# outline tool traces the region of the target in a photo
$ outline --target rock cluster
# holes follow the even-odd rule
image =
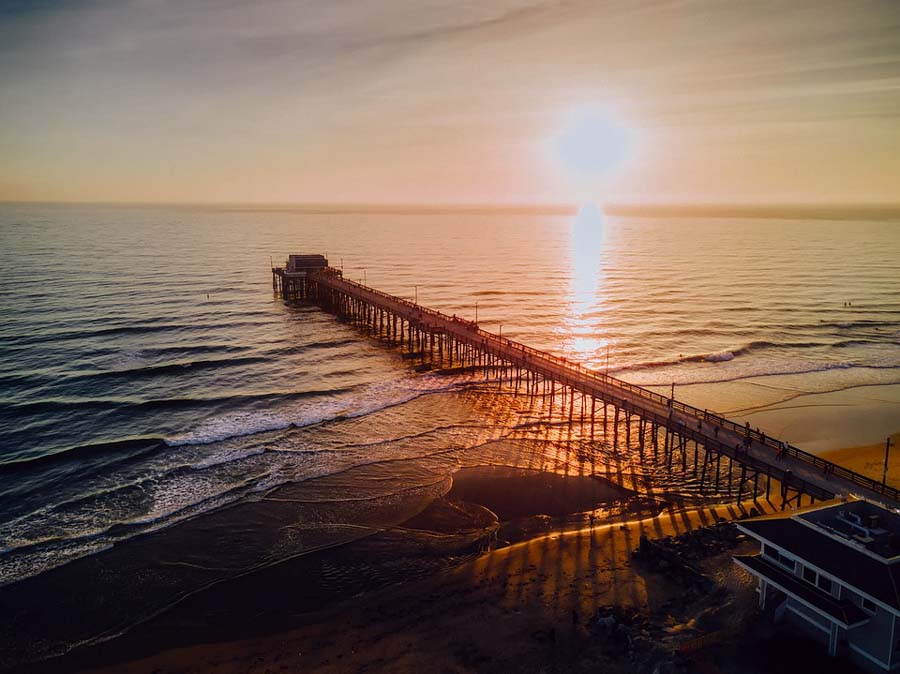
[[[617,606],[604,606],[599,608],[588,624],[588,628],[593,638],[602,641],[605,654],[615,660],[626,660],[630,663],[629,670],[635,672],[661,672],[682,672],[686,663],[677,652],[673,653],[664,643],[663,628],[653,617],[628,608]]]
[[[699,569],[698,563],[705,559],[733,549],[746,537],[738,531],[733,523],[721,520],[714,526],[702,528],[652,541],[642,534],[638,549],[633,551],[632,557],[655,571],[676,574],[689,586],[707,590],[713,582]]]

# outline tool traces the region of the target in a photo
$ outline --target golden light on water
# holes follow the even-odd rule
[[[570,263],[571,273],[568,292],[569,298],[568,316],[564,328],[566,353],[572,358],[581,362],[597,364],[604,361],[607,349],[611,342],[610,336],[605,334],[602,325],[608,299],[604,286],[604,277],[602,263],[603,248],[606,235],[606,225],[602,212],[593,204],[584,205],[572,221],[570,239]]]
[[[607,225],[601,211],[593,202],[599,195],[604,182],[622,169],[634,155],[638,135],[608,108],[597,106],[582,106],[569,112],[551,143],[556,159],[565,171],[570,189],[585,204],[571,223],[569,305],[568,318],[564,327],[566,353],[573,359],[596,366],[606,363],[612,341],[602,325],[608,299],[604,287],[602,257]]]

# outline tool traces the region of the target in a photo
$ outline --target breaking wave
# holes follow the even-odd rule
[[[676,358],[641,362],[609,369],[611,373],[633,372],[671,367],[686,363],[722,363],[732,361],[743,356],[769,351],[802,351],[826,348],[834,348],[839,349],[868,344],[883,345],[887,342],[880,340],[854,339],[835,342],[815,341],[789,342],[777,342],[762,340],[753,341],[737,348],[699,354],[683,355]],[[821,369],[831,369],[837,367],[854,367],[857,363],[843,363],[837,364],[825,363]],[[814,371],[820,368],[814,368],[801,372]],[[898,344],[892,341],[887,344]],[[771,374],[784,373],[780,371]]]

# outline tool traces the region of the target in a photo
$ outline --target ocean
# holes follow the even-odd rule
[[[459,467],[492,464],[584,473],[586,451],[594,469],[608,475],[629,472],[629,488],[701,499],[695,479],[651,464],[633,465],[605,436],[592,440],[479,374],[419,372],[397,352],[314,307],[289,306],[273,296],[270,267],[294,252],[322,253],[349,278],[460,317],[477,318],[481,327],[660,391],[751,424],[811,451],[878,442],[900,426],[900,215],[844,214],[604,214],[601,210],[229,207],[3,204],[0,212],[0,586],[36,577],[76,560],[97,559],[99,597],[129,590],[118,614],[66,638],[68,645],[105,638],[209,585],[300,555],[346,543],[402,522],[448,489]]]

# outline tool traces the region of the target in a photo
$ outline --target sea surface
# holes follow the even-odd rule
[[[860,217],[747,216],[619,215],[598,210],[350,209],[3,204],[0,212],[0,586],[37,575],[76,559],[114,553],[124,560],[103,581],[158,598],[154,611],[197,589],[247,570],[341,543],[402,521],[449,488],[452,473],[461,466],[495,463],[583,473],[585,440],[481,375],[417,372],[398,352],[313,307],[289,306],[273,296],[270,268],[292,252],[323,253],[350,278],[452,314],[479,320],[480,326],[660,391],[743,420],[812,451],[877,442],[900,426],[900,219],[885,213]],[[693,479],[642,465],[644,488],[696,497]],[[616,472],[622,459],[606,439],[597,438],[591,469]],[[136,563],[163,550],[170,556],[151,573],[136,574]],[[170,542],[149,554],[146,533],[166,533]]]

